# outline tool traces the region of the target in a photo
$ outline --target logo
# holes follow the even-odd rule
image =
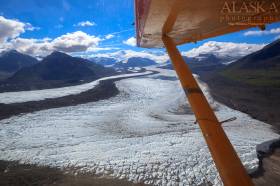
[[[262,25],[278,21],[280,21],[280,2],[278,1],[225,1],[222,5],[221,9],[220,10],[220,22],[225,22],[229,24],[230,25]]]

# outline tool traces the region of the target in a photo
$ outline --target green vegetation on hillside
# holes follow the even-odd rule
[[[256,86],[262,86],[269,87],[271,86],[276,87],[280,87],[280,69],[272,69],[268,70],[264,69],[259,69],[255,70],[245,69],[232,70],[228,69],[221,72],[219,74],[226,78],[237,81]]]

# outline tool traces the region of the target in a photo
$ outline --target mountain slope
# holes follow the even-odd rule
[[[236,62],[231,64],[225,69],[221,72],[223,76],[230,79],[240,81],[249,84],[257,86],[273,86],[280,87],[280,40],[277,40],[260,50],[242,58]]]
[[[258,51],[244,57],[239,60],[235,63],[233,63],[227,68],[231,68],[250,69],[261,69],[276,68],[274,67],[280,68],[280,60],[279,62],[280,56],[280,40],[277,40],[266,46],[262,49]]]
[[[183,58],[188,65],[191,69],[193,73],[200,74],[202,74],[210,72],[223,68],[224,66],[220,61],[222,60],[220,59],[214,55],[210,54],[203,54],[194,58],[183,56]],[[167,65],[162,67],[163,68],[169,69],[173,69],[173,67],[170,61],[169,61]]]
[[[97,79],[105,76],[109,76],[115,73],[114,69],[104,67],[100,65],[94,63],[82,58],[72,57],[66,54],[59,52],[53,52],[52,54],[46,57],[39,63],[32,66],[21,69],[8,79],[1,84],[1,90],[17,90],[36,89],[40,89],[57,87],[66,86],[74,84],[78,84],[83,82]]]
[[[227,66],[218,72],[209,76],[202,76],[202,79],[207,82],[215,99],[233,108],[249,114],[253,117],[271,124],[280,132],[280,54],[280,40],[277,40],[258,51],[246,56],[235,62]]]
[[[1,54],[3,55],[0,55],[0,74],[6,74],[7,76],[12,74],[17,71],[23,68],[24,67],[31,66],[38,63],[38,60],[30,56],[23,54],[20,53],[15,50],[10,50],[12,51],[8,51]]]

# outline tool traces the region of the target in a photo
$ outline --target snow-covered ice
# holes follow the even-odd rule
[[[195,119],[187,103],[183,92],[173,71],[161,69],[159,74],[121,80],[116,82],[121,94],[109,99],[75,106],[52,109],[16,116],[0,121],[0,160],[19,160],[23,162],[40,164],[60,167],[77,166],[82,171],[90,171],[97,174],[127,179],[136,182],[143,182],[156,185],[197,185],[209,181],[216,185],[222,185],[198,125],[194,123]],[[223,120],[237,116],[237,120],[223,124],[225,130],[247,169],[252,170],[257,167],[258,162],[255,149],[256,145],[267,140],[280,137],[271,130],[267,124],[253,119],[247,115],[229,108],[214,101],[208,92],[207,95],[212,106],[216,108],[219,120]],[[207,86],[201,82],[202,89],[207,92]]]
[[[27,91],[11,92],[6,92],[0,93],[0,103],[8,104],[15,103],[19,103],[31,101],[39,101],[51,98],[57,98],[70,95],[74,95],[79,94],[95,87],[103,80],[115,79],[123,77],[132,77],[136,76],[143,75],[151,74],[153,72],[147,71],[145,72],[136,73],[128,74],[124,74],[106,77],[98,79],[89,83],[87,83],[79,85],[57,88],[38,90]],[[132,72],[136,72],[138,71],[134,71]]]

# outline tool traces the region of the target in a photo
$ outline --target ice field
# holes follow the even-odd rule
[[[73,166],[78,168],[81,172],[85,171],[108,176],[156,185],[198,185],[204,182],[211,182],[216,185],[221,185],[220,180],[198,125],[194,123],[195,119],[186,101],[185,96],[173,71],[160,69],[155,69],[161,72],[157,74],[120,80],[116,84],[120,91],[118,95],[109,99],[80,105],[46,110],[12,117],[0,121],[0,160],[19,160],[26,163],[33,163],[64,168]],[[214,101],[209,95],[206,84],[200,82],[202,89],[207,92],[208,99],[214,108],[219,119],[223,120],[237,116],[237,120],[222,124],[225,130],[247,169],[252,171],[257,167],[258,161],[255,148],[257,144],[280,136],[273,132],[267,124],[256,120],[245,114],[227,107]],[[61,88],[60,95],[68,95],[68,89]],[[9,103],[13,102],[16,97],[9,97]],[[18,95],[24,97],[24,93],[17,92]]]
[[[128,74],[124,74],[107,77],[101,78],[91,82],[79,85],[63,87],[61,88],[46,89],[40,90],[27,91],[11,92],[6,92],[0,93],[0,103],[8,104],[15,103],[19,103],[31,101],[39,101],[51,98],[56,98],[71,95],[75,95],[86,91],[95,87],[103,80],[115,79],[125,77],[131,77],[148,74],[150,74],[153,72],[147,71],[145,72],[136,73]]]

